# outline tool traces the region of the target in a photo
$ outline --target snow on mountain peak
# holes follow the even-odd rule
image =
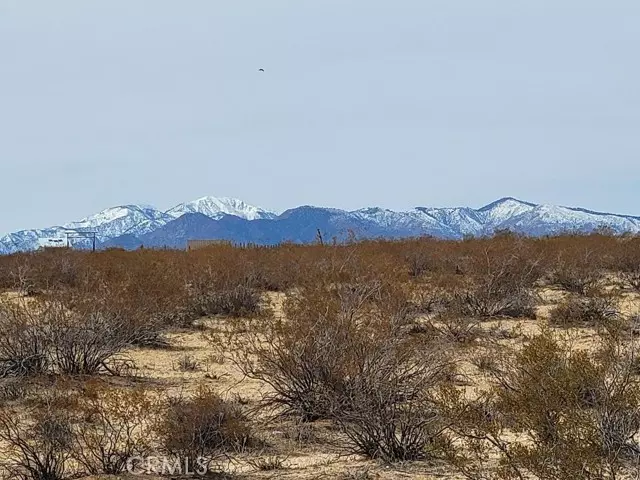
[[[317,207],[300,207],[288,210],[279,216],[274,213],[235,198],[219,197],[204,197],[176,206],[166,212],[144,205],[126,205],[109,208],[78,221],[44,229],[15,232],[0,238],[0,254],[37,249],[41,238],[64,236],[68,230],[95,231],[99,240],[109,245],[119,245],[125,236],[134,244],[157,232],[164,232],[165,226],[187,213],[198,213],[201,219],[194,219],[195,225],[207,219],[219,220],[228,214],[247,220],[265,220],[250,226],[255,235],[250,240],[267,238],[276,239],[281,229],[285,229],[283,239],[299,238],[300,231],[310,226],[314,232],[324,224],[341,226],[336,232],[366,226],[365,230],[373,235],[390,238],[427,235],[445,238],[462,238],[466,235],[490,235],[499,229],[507,229],[533,236],[575,231],[589,232],[606,225],[616,232],[640,233],[640,217],[601,213],[579,208],[533,204],[510,197],[502,198],[478,209],[466,207],[446,208],[417,207],[411,210],[401,212],[375,207],[365,208],[351,212]],[[166,233],[167,237],[155,242],[159,245],[176,245],[175,234]],[[239,241],[245,241],[237,231],[216,231],[214,235],[226,235]],[[183,236],[203,234],[197,230],[185,231]]]
[[[174,218],[149,206],[129,205],[125,205],[106,209],[93,215],[76,222],[72,222],[64,225],[62,228],[72,230],[89,230],[96,231],[97,235],[100,239],[110,238],[128,233],[129,234],[138,235],[146,233],[165,224]]]
[[[92,228],[136,213],[142,212],[143,208],[135,205],[128,205],[124,206],[120,206],[108,208],[90,216],[84,218],[78,221],[69,223],[64,225],[65,228],[73,229],[86,228]]]
[[[172,217],[177,218],[187,213],[201,213],[212,218],[219,218],[224,214],[237,216],[249,220],[269,218],[273,218],[277,215],[275,213],[256,206],[250,205],[241,200],[227,197],[219,197],[205,196],[190,202],[180,204],[165,212]]]
[[[484,222],[494,229],[499,227],[505,222],[513,218],[528,213],[538,206],[528,202],[521,201],[512,197],[504,197],[481,208],[477,211],[484,217]]]

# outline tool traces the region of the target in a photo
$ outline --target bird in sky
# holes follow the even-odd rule
[[[261,72],[265,72],[266,71],[262,68],[261,68],[257,71]]]

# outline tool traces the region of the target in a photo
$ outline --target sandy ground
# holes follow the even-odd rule
[[[242,455],[224,464],[225,470],[234,478],[332,479],[355,480],[382,479],[403,479],[420,480],[444,478],[463,478],[441,466],[420,462],[391,466],[352,455],[346,455],[337,443],[338,435],[329,423],[319,422],[301,427],[286,421],[267,421],[258,416],[256,422],[258,433],[266,445],[263,452]],[[249,408],[256,405],[268,388],[261,382],[246,378],[236,366],[226,360],[213,348],[208,336],[212,332],[224,331],[229,319],[211,318],[202,321],[199,329],[168,334],[170,347],[163,349],[134,349],[125,353],[136,365],[133,382],[143,382],[167,395],[189,394],[203,384],[212,387],[223,397],[239,400]],[[537,319],[485,321],[479,325],[484,331],[493,333],[495,345],[517,348],[527,336],[533,335],[546,323],[551,308],[567,294],[561,291],[546,289],[539,292],[540,304],[537,310]],[[469,383],[464,388],[470,392],[487,387],[483,376],[473,362],[473,357],[489,349],[486,344],[480,348],[474,347],[460,348],[461,370]],[[620,300],[620,309],[627,314],[637,313],[640,302],[638,295],[626,294]],[[278,459],[282,465],[278,470],[260,471],[255,468],[255,460],[260,457],[267,459]],[[587,328],[574,330],[577,340],[587,346],[596,333]],[[270,294],[269,299],[277,315],[281,315],[282,295]],[[185,355],[198,366],[194,371],[183,371],[179,366]],[[89,478],[97,480],[135,478],[155,479],[160,477],[148,476],[103,476]],[[17,300],[16,294],[5,294],[5,298]],[[504,335],[495,335],[496,331],[504,332]]]

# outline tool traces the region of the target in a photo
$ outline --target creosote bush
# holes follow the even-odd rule
[[[602,258],[590,249],[568,258],[558,258],[556,265],[550,270],[550,283],[559,287],[571,293],[585,295],[590,291],[598,288],[603,280],[604,274],[602,263]]]
[[[443,435],[432,391],[452,374],[452,365],[445,349],[434,343],[430,344],[410,333],[411,323],[411,309],[407,306],[410,295],[395,286],[374,282],[360,284],[330,284],[306,288],[290,296],[285,303],[286,319],[274,319],[248,330],[249,348],[233,358],[248,376],[259,379],[270,385],[274,391],[264,397],[264,402],[281,414],[292,414],[307,422],[324,418],[336,421],[346,436],[348,449],[371,457],[392,461],[401,461],[428,457]]]
[[[50,367],[50,353],[49,348],[50,340],[47,330],[40,321],[40,316],[34,314],[18,305],[6,301],[0,303],[0,378],[43,375],[48,372]]]
[[[126,471],[127,462],[130,458],[148,455],[152,452],[152,428],[159,412],[159,403],[157,396],[139,388],[131,390],[106,386],[92,380],[79,389],[66,382],[60,382],[50,387],[46,392],[27,403],[26,408],[4,407],[0,410],[0,441],[3,447],[0,465],[9,479],[18,478],[28,480],[61,480],[89,475],[118,474]]]
[[[434,398],[435,389],[448,380],[451,369],[443,349],[431,349],[428,353],[423,350],[419,353],[396,338],[396,343],[388,341],[381,345],[377,352],[369,352],[349,379],[351,384],[345,397],[332,395],[326,401],[335,404],[331,417],[340,425],[348,439],[348,448],[353,452],[390,462],[425,459],[437,456],[446,442],[444,423]]]
[[[235,317],[250,317],[258,315],[262,309],[262,298],[260,292],[256,289],[252,287],[248,281],[244,281],[235,285],[226,285],[221,288],[212,288],[206,284],[194,285],[191,288],[190,293],[192,301],[191,306],[194,316],[199,317],[213,315],[221,315]]]
[[[630,288],[637,292],[640,292],[640,242],[628,239],[621,245],[622,254],[620,255],[615,268],[620,276],[622,281],[623,286]]]
[[[463,345],[473,345],[478,340],[485,335],[480,325],[481,320],[455,315],[456,314],[445,313],[445,314],[437,316],[435,320],[425,325],[414,326],[413,333],[419,333],[426,334],[432,338],[439,338],[445,342]]]
[[[614,293],[594,292],[587,296],[570,296],[563,300],[550,311],[550,322],[555,325],[563,327],[578,326],[607,326],[607,324],[612,324],[620,320],[620,313],[618,307],[617,297]]]
[[[140,388],[129,390],[105,386],[95,382],[89,382],[78,396],[74,410],[77,420],[74,426],[74,448],[71,456],[85,472],[93,475],[106,474],[116,475],[126,471],[127,461],[132,458],[149,456],[153,451],[153,426],[160,410],[160,403],[157,396]]]
[[[569,478],[615,478],[634,471],[640,456],[637,440],[640,429],[640,382],[633,369],[634,352],[627,346],[609,337],[603,338],[593,351],[580,350],[546,330],[530,340],[519,353],[503,358],[502,368],[493,368],[489,373],[492,383],[492,389],[477,399],[468,400],[458,391],[450,389],[444,395],[456,440],[452,445],[449,460],[469,478],[486,478],[492,456],[498,456],[499,462],[495,477],[507,479],[516,478],[564,479]]]
[[[248,419],[238,404],[223,399],[208,387],[201,387],[192,398],[181,397],[169,399],[163,407],[163,412],[154,428],[163,449],[168,454],[181,459],[188,458],[191,465],[195,465],[198,458],[207,459],[209,465],[221,456],[242,451],[252,446],[254,438]]]
[[[535,257],[531,257],[518,250],[499,250],[495,248],[487,249],[478,256],[467,260],[465,279],[461,286],[456,289],[452,309],[456,313],[463,316],[476,317],[526,317],[535,318],[535,300],[533,294],[533,288],[541,273],[539,261]]]
[[[120,374],[123,366],[130,364],[122,356],[123,351],[133,343],[132,332],[124,319],[113,313],[96,310],[70,310],[57,301],[39,299],[31,302],[17,302],[7,301],[0,303],[0,325],[4,327],[0,333],[0,376],[31,376],[51,373],[77,375],[91,375],[103,373]]]
[[[328,391],[338,396],[349,389],[349,373],[362,356],[376,349],[385,338],[391,338],[402,326],[407,324],[407,312],[402,305],[398,305],[397,289],[375,283],[338,285],[334,284],[310,286],[289,295],[284,306],[286,319],[275,318],[241,327],[248,335],[237,335],[230,340],[235,344],[226,351],[232,352],[233,359],[248,376],[259,379],[269,384],[275,392],[264,398],[267,404],[280,410],[285,414],[293,414],[307,421],[329,417],[331,407],[327,402]]]
[[[74,436],[71,417],[66,409],[57,403],[56,399],[46,398],[28,408],[26,412],[8,408],[0,408],[0,441],[3,446],[0,461],[0,475],[7,479],[28,480],[63,480],[71,477],[72,472],[69,463],[73,450]]]

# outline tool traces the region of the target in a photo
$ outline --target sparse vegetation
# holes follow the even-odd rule
[[[457,473],[471,479],[616,479],[635,473],[640,460],[640,381],[637,357],[639,238],[599,234],[532,239],[502,232],[493,237],[446,241],[431,238],[302,246],[289,244],[271,248],[236,248],[226,243],[191,252],[160,250],[85,252],[66,250],[0,256],[0,473],[7,479],[54,480],[126,473],[127,459],[151,456],[166,456],[173,466],[202,457],[222,471],[228,465],[248,475],[295,474],[306,465],[298,457],[324,456],[309,468],[328,468],[328,478],[379,478],[379,460],[394,470],[398,462],[442,475]],[[349,465],[354,459],[341,453],[356,453],[363,465]]]

